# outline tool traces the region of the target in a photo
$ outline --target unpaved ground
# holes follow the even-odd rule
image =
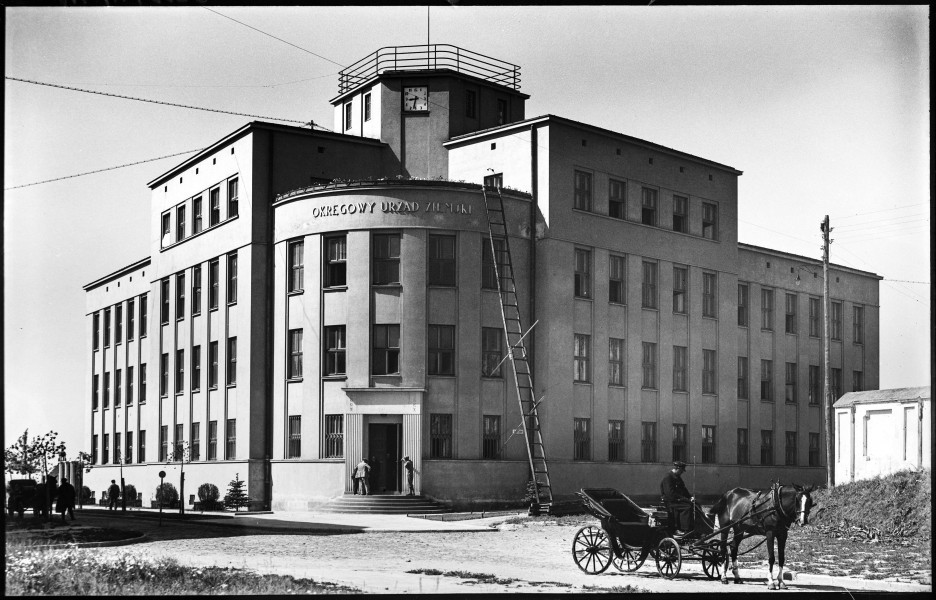
[[[636,573],[620,573],[612,567],[602,575],[583,574],[571,559],[571,543],[578,528],[551,524],[506,525],[502,530],[482,532],[412,533],[391,532],[323,535],[256,534],[236,528],[169,523],[158,529],[154,523],[133,522],[132,527],[146,532],[152,541],[121,548],[100,548],[94,552],[128,552],[149,557],[172,557],[189,566],[230,566],[342,584],[373,593],[560,592],[605,591],[629,591],[739,593],[766,591],[763,569],[742,571],[743,584],[725,586],[704,576],[696,563],[684,562],[681,575],[675,580],[664,580],[656,572],[652,559]],[[928,591],[931,587],[915,586],[911,588],[890,582],[859,580],[837,580],[800,577],[787,583],[792,591],[890,590],[894,589]],[[500,582],[480,581],[470,574],[494,575]],[[424,574],[430,572],[461,572],[461,577]]]

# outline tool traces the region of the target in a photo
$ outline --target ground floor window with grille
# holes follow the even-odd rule
[[[159,454],[159,462],[166,462],[168,454],[168,425],[161,425],[159,432],[159,443],[160,447]]]
[[[289,435],[287,455],[287,458],[301,458],[301,416],[289,416],[288,421]]]
[[[749,463],[748,436],[748,430],[745,428],[739,428],[737,431],[737,463],[740,465],[746,465]]]
[[[496,459],[500,458],[501,426],[501,418],[497,415],[483,415],[483,459]]]
[[[809,433],[809,455],[808,459],[810,467],[817,467],[821,466],[820,457],[820,437],[819,433]]]
[[[590,449],[590,419],[584,418],[576,418],[574,421],[574,451],[573,460],[591,460]]]
[[[795,466],[797,463],[797,433],[794,431],[787,431],[785,437],[785,465],[790,466]]]
[[[716,461],[715,434],[715,426],[706,426],[702,425],[702,452],[701,463],[714,464]]]
[[[773,465],[773,430],[761,430],[761,456],[760,465]]]
[[[343,415],[339,414],[333,414],[331,415],[325,415],[325,458],[343,458]]]
[[[140,463],[146,462],[146,430],[140,430],[139,434],[138,447],[138,459]]]
[[[225,460],[233,460],[236,455],[236,419],[228,419],[226,425],[226,447]]]
[[[641,432],[641,462],[656,462],[656,422],[642,422]]]
[[[430,414],[430,458],[452,458],[452,414]]]
[[[672,452],[674,461],[686,461],[686,456],[687,452],[686,447],[686,424],[673,424],[673,445]]]
[[[208,434],[208,447],[207,460],[212,461],[217,460],[217,421],[209,421]]]
[[[183,424],[176,424],[174,433],[173,460],[176,461],[181,461],[184,459],[183,454]]]
[[[200,422],[193,422],[191,425],[191,436],[190,447],[191,449],[190,460],[195,461],[200,461]]]
[[[608,424],[608,460],[614,462],[621,462],[625,460],[624,431],[624,420],[610,420]]]

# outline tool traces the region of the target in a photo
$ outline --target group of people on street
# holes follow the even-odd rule
[[[372,489],[371,483],[371,476],[375,482],[379,481],[378,477],[379,469],[379,462],[375,457],[371,457],[370,461],[364,458],[356,465],[352,472],[353,490],[353,494],[357,495],[360,489],[361,495],[367,495],[372,494],[377,491],[381,491],[386,488],[381,487],[380,490]],[[414,483],[415,469],[413,463],[407,455],[401,461],[406,476],[408,495],[415,496]]]

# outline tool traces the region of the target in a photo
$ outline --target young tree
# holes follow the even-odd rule
[[[239,473],[237,473],[234,480],[229,483],[228,491],[223,500],[224,506],[228,508],[233,508],[236,512],[241,507],[247,507],[250,500],[244,488],[246,482],[239,479]]]
[[[184,466],[186,462],[191,462],[191,453],[189,443],[185,441],[176,441],[171,453],[166,462],[167,466],[174,462],[180,462],[180,514],[184,514]]]
[[[26,476],[31,475],[39,471],[40,466],[35,457],[30,454],[30,446],[27,442],[28,428],[21,437],[17,438],[16,443],[5,449],[4,460],[4,464],[5,472],[12,475],[17,474]]]

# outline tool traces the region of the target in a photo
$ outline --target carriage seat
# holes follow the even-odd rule
[[[600,501],[601,505],[620,523],[642,523],[646,524],[648,517],[647,513],[645,512],[628,499],[622,498],[608,498]]]

